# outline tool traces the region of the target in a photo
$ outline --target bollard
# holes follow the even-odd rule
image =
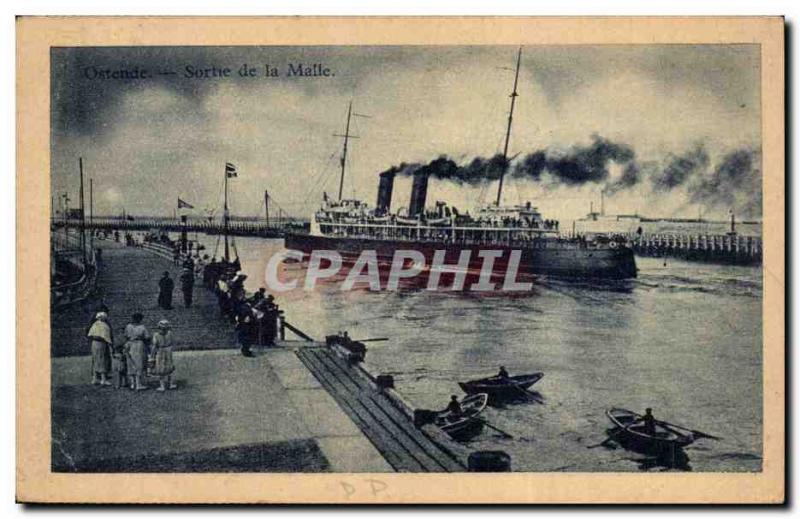
[[[394,380],[392,375],[381,374],[376,377],[375,382],[379,389],[379,390],[383,390],[389,388],[394,388]]]
[[[468,472],[511,472],[511,458],[505,451],[478,451],[470,453],[468,457]]]

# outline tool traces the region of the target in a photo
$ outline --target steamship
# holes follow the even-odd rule
[[[426,206],[429,176],[423,167],[414,173],[409,207],[392,213],[391,206],[395,175],[391,170],[380,174],[376,206],[371,207],[359,200],[342,198],[342,191],[351,119],[354,115],[351,103],[348,109],[342,156],[338,199],[333,200],[324,193],[322,207],[312,216],[308,233],[288,233],[285,238],[286,248],[309,254],[315,250],[337,250],[345,260],[357,258],[365,250],[375,251],[378,261],[392,262],[395,251],[412,249],[422,253],[430,266],[436,251],[442,251],[447,265],[459,263],[462,253],[469,251],[469,270],[480,270],[485,256],[495,257],[494,268],[501,269],[507,265],[514,250],[520,255],[519,273],[568,278],[626,279],[636,277],[636,267],[633,252],[623,238],[569,236],[561,232],[558,221],[546,219],[530,202],[512,206],[501,205],[503,179],[501,175],[495,204],[478,208],[472,213],[464,213],[442,201],[436,201],[434,209]],[[517,60],[503,155],[506,163],[522,53],[520,48]]]

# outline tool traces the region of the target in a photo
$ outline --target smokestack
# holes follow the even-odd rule
[[[387,171],[380,174],[380,178],[377,196],[376,208],[380,210],[389,211],[391,204],[392,195],[395,172],[391,171]]]
[[[409,210],[409,215],[413,217],[418,215],[424,212],[428,185],[428,173],[424,171],[416,171],[413,176],[413,180],[411,198]]]

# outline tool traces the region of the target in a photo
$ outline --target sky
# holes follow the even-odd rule
[[[425,164],[443,155],[460,165],[502,151],[518,47],[500,46],[312,47],[169,47],[55,48],[51,50],[52,190],[55,197],[66,191],[77,202],[79,157],[83,157],[85,177],[94,179],[94,214],[172,215],[178,197],[195,206],[194,215],[221,208],[224,164],[235,163],[239,176],[230,180],[230,202],[233,214],[263,215],[265,189],[270,191],[272,215],[280,208],[294,216],[307,217],[319,206],[323,191],[337,195],[341,149],[348,104],[352,101],[354,112],[343,195],[375,203],[379,172],[402,163]],[[510,176],[504,186],[503,203],[533,202],[547,218],[570,219],[584,215],[606,189],[606,212],[664,216],[725,218],[731,209],[749,218],[761,218],[761,134],[759,46],[739,45],[528,46],[523,49],[509,154],[517,163],[538,150],[548,157],[549,168],[536,177]],[[432,177],[427,204],[442,199],[464,210],[495,200],[496,181],[461,183]],[[592,179],[566,183],[557,166],[564,163],[589,167]],[[392,208],[408,206],[410,178],[397,176]],[[329,77],[288,76],[288,67],[300,64],[329,69]],[[631,152],[622,159],[595,153],[591,147],[601,141]],[[230,68],[231,77],[188,77],[187,69]],[[634,162],[639,173],[636,181],[617,190],[627,165]],[[108,74],[145,69],[151,77],[118,79]],[[240,77],[237,71],[245,64],[256,69],[258,77]],[[279,77],[264,77],[266,64],[276,69]]]

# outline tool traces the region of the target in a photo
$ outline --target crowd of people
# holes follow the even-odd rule
[[[181,272],[177,279],[186,309],[192,306],[195,278],[202,278],[203,285],[216,294],[221,316],[235,325],[236,337],[243,356],[253,357],[252,345],[274,346],[278,333],[278,320],[281,313],[272,295],[268,295],[263,287],[251,295],[247,294],[244,285],[247,276],[240,272],[241,266],[238,259],[232,261],[209,259],[208,255],[200,256],[201,247],[194,247],[194,254],[182,254],[180,244],[172,240],[165,234],[142,233],[138,238],[129,233],[122,236],[117,231],[101,236],[119,241],[123,237],[127,246],[139,246],[143,243],[157,243],[173,248],[175,264],[181,266]],[[148,389],[146,377],[156,377],[159,381],[158,392],[178,388],[174,377],[175,367],[173,359],[174,338],[169,320],[160,320],[152,334],[143,323],[144,315],[139,312],[133,314],[129,323],[123,328],[122,339],[115,341],[108,307],[102,303],[93,314],[86,333],[91,350],[92,384],[99,386],[111,386],[139,391]],[[166,269],[158,282],[158,307],[162,310],[173,310],[173,293],[177,283]]]
[[[250,348],[255,344],[266,346],[273,346],[278,333],[278,320],[281,312],[272,295],[267,295],[264,286],[250,296],[246,293],[244,285],[247,276],[241,272],[236,272],[233,262],[211,262],[205,266],[203,276],[203,283],[216,294],[221,316],[235,325],[236,332],[242,355],[249,357],[254,356]]]

